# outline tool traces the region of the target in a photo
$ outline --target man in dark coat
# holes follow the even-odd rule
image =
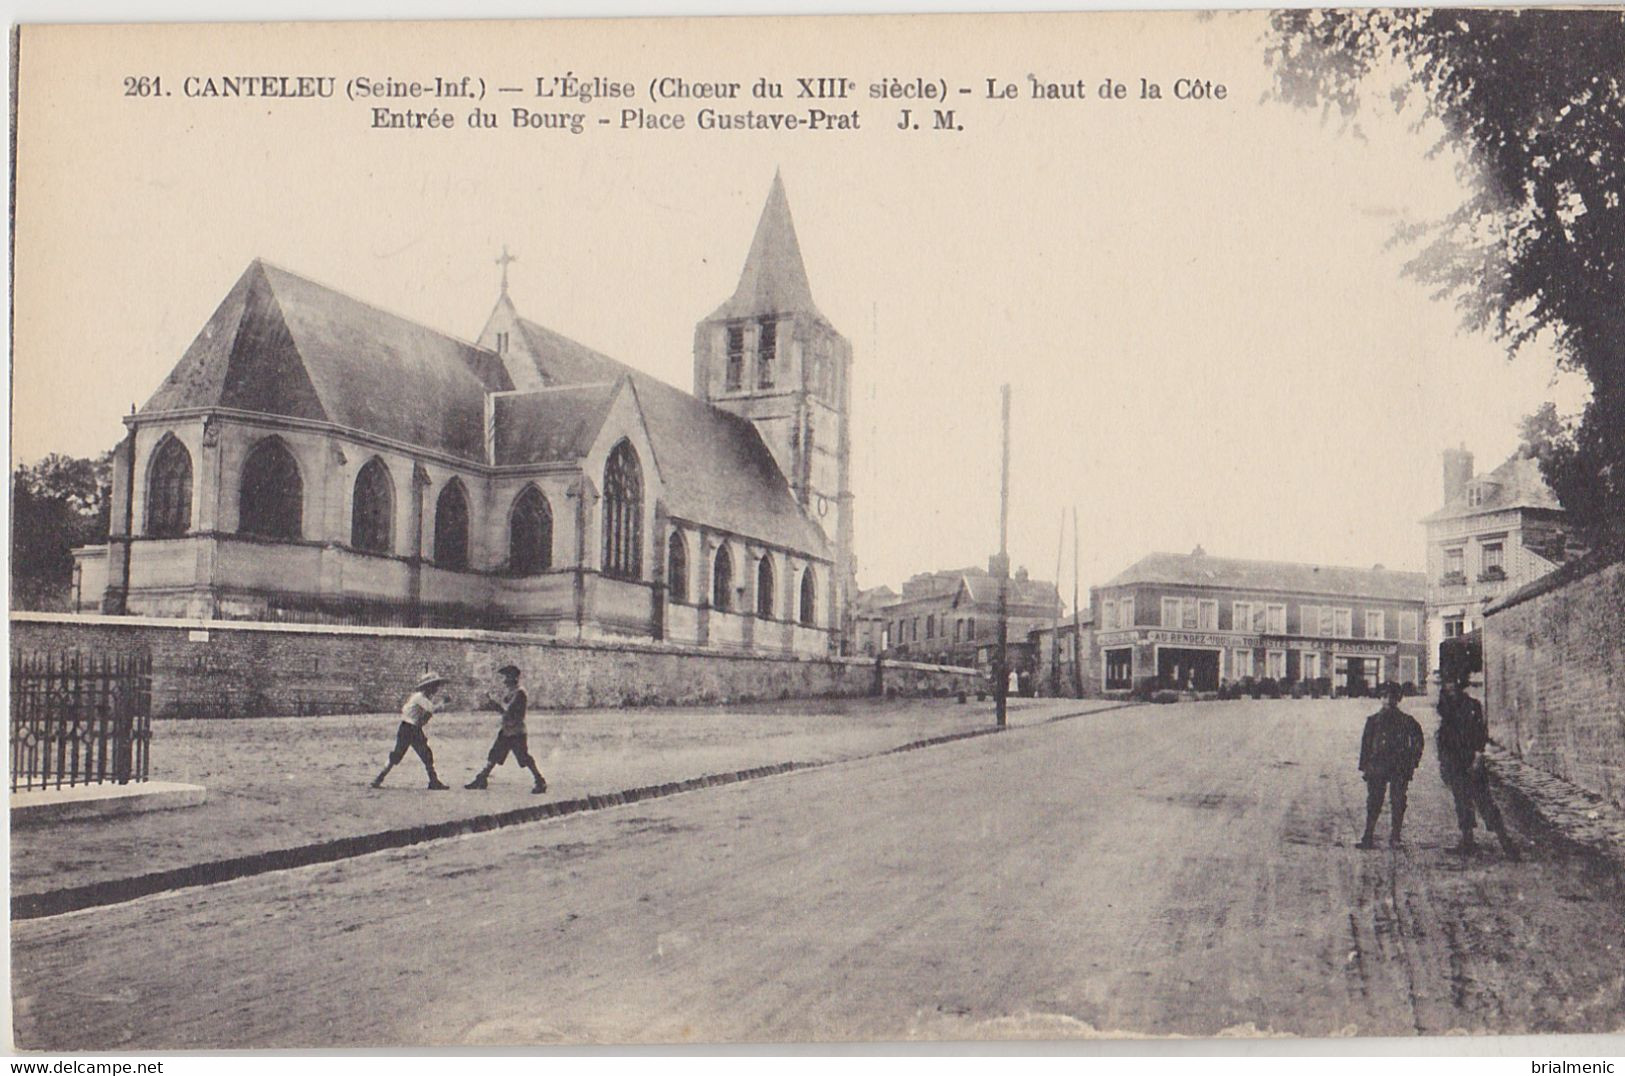
[[[1415,719],[1397,708],[1403,692],[1397,683],[1385,685],[1383,708],[1368,718],[1362,738],[1359,767],[1367,784],[1367,817],[1364,835],[1356,847],[1367,850],[1375,847],[1374,831],[1382,809],[1385,793],[1389,799],[1391,823],[1390,844],[1400,846],[1408,785],[1423,754],[1424,740],[1422,729]]]
[[[1486,767],[1481,754],[1488,742],[1488,730],[1481,704],[1465,692],[1465,684],[1451,678],[1443,683],[1437,710],[1441,720],[1435,739],[1441,777],[1453,796],[1461,840],[1450,852],[1465,855],[1476,850],[1474,837],[1475,809],[1498,838],[1507,858],[1515,860],[1521,858],[1517,846],[1506,829],[1500,812],[1491,795]]]

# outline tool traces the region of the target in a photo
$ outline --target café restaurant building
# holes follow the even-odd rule
[[[1214,692],[1222,681],[1269,678],[1288,683],[1326,678],[1333,689],[1345,694],[1366,694],[1386,680],[1422,686],[1427,669],[1422,631],[1425,593],[1424,573],[1236,559],[1210,556],[1199,545],[1191,554],[1152,553],[1090,593],[1095,626],[1091,671],[1102,692],[1128,691],[1152,677],[1160,688]]]

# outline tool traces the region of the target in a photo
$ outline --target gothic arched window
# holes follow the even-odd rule
[[[612,451],[606,464],[603,488],[603,573],[608,576],[627,579],[638,579],[641,575],[641,557],[642,489],[641,470],[636,453],[629,442],[622,440]]]
[[[549,505],[541,491],[535,485],[528,485],[515,501],[510,516],[510,570],[520,574],[532,574],[545,571],[551,567],[552,540],[552,519]]]
[[[468,564],[469,511],[467,497],[461,482],[454,478],[442,491],[437,500],[435,520],[434,561],[438,566],[454,569],[465,569]]]
[[[801,624],[811,626],[816,623],[816,583],[813,569],[809,565],[802,574],[800,589],[800,612],[799,619]]]
[[[191,528],[192,469],[190,454],[184,445],[172,435],[166,435],[155,454],[150,468],[147,501],[147,534],[153,537],[175,537],[183,535]]]
[[[731,603],[732,575],[732,562],[728,547],[724,545],[718,549],[715,559],[712,584],[712,606],[719,611],[728,611]]]
[[[260,441],[250,453],[243,466],[239,492],[239,529],[241,533],[277,539],[299,539],[302,531],[302,481],[297,463],[282,439],[273,436]]]
[[[680,531],[674,530],[669,538],[666,580],[669,600],[682,603],[687,601],[687,567],[686,544]]]
[[[387,553],[392,550],[394,496],[393,485],[387,468],[380,458],[373,457],[361,470],[357,477],[353,493],[351,546],[355,549],[366,552]]]
[[[774,609],[774,595],[775,575],[771,555],[765,553],[758,563],[757,586],[757,616],[766,619],[772,617]]]

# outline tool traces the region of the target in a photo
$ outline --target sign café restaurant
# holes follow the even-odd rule
[[[1247,677],[1288,682],[1327,679],[1332,692],[1362,696],[1389,679],[1419,689],[1427,672],[1426,645],[1421,636],[1425,586],[1424,573],[1239,560],[1206,556],[1200,546],[1190,555],[1151,554],[1093,592],[1095,622],[1094,669],[1105,691],[1128,691],[1152,676],[1159,687],[1214,692],[1222,680],[1235,682]]]

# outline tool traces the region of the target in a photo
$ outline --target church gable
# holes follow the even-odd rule
[[[320,420],[327,418],[270,289],[262,264],[256,259],[239,278],[172,371],[141,410],[145,414],[216,406]]]

